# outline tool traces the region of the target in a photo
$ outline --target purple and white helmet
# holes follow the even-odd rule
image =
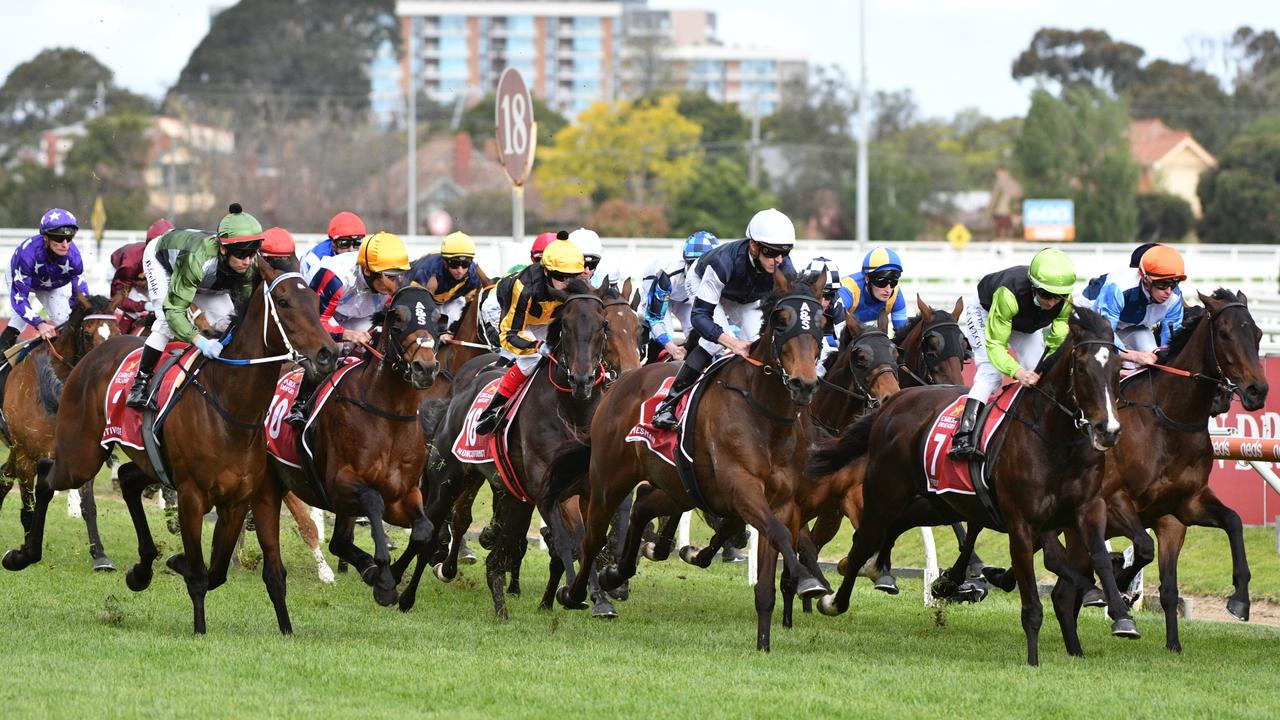
[[[43,235],[73,236],[79,228],[77,220],[71,212],[60,208],[53,208],[43,214],[38,231]],[[70,228],[70,230],[61,230],[65,228]]]

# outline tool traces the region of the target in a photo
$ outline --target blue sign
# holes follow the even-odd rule
[[[1022,211],[1025,240],[1075,240],[1074,215],[1074,202],[1070,199],[1027,199],[1023,201]]]

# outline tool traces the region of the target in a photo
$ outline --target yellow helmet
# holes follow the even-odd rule
[[[569,275],[580,274],[585,271],[585,263],[583,253],[571,242],[564,240],[557,240],[546,246],[540,262],[547,271]]]
[[[476,253],[476,246],[472,237],[460,231],[456,231],[445,238],[441,247],[440,254],[446,257],[461,256],[474,257]]]
[[[379,232],[367,237],[362,243],[357,256],[357,264],[368,272],[395,275],[407,271],[410,267],[407,248],[399,236],[385,232]]]

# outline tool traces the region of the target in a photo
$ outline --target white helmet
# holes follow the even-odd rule
[[[784,214],[774,208],[770,208],[756,213],[750,221],[746,230],[746,237],[755,241],[778,247],[792,247],[795,243],[795,227],[791,220]]]
[[[814,274],[821,274],[823,279],[824,287],[824,291],[838,291],[841,287],[841,274],[836,264],[830,259],[823,257],[814,257],[805,268],[803,275]]]
[[[581,251],[584,256],[593,256],[597,258],[601,258],[603,254],[602,249],[602,244],[599,236],[595,231],[584,228],[579,228],[569,234],[568,239],[571,242]]]

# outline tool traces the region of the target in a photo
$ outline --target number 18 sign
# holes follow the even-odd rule
[[[532,167],[536,145],[536,127],[531,99],[525,82],[517,69],[508,66],[501,75],[497,86],[495,110],[498,146],[504,168],[514,185],[521,186],[526,179]]]

